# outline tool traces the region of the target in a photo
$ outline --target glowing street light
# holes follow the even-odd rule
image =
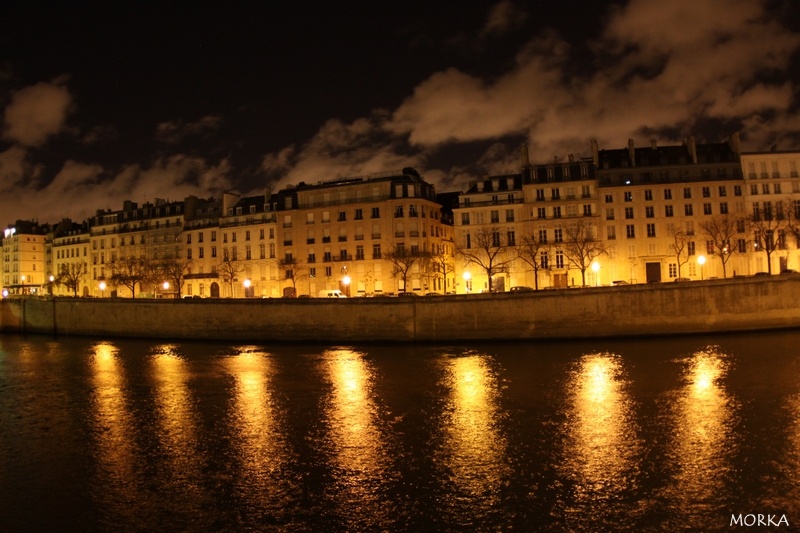
[[[593,261],[591,265],[591,268],[595,275],[596,282],[596,286],[599,286],[599,278],[598,274],[600,269],[600,265],[597,261]]]
[[[245,278],[243,282],[243,286],[245,290],[245,297],[249,297],[249,290],[252,285],[252,283],[250,279],[249,278]]]
[[[103,281],[102,280],[99,284],[99,288],[101,292],[101,298],[104,297],[104,291],[106,287],[106,283]]]
[[[51,274],[48,279],[49,279],[49,290],[51,297],[53,294],[53,286],[55,279],[55,277]]]
[[[699,257],[698,255],[697,261],[700,267],[701,275],[701,280],[703,280],[703,266],[706,262],[706,258],[704,255],[700,255]]]
[[[465,282],[465,289],[467,293],[471,292],[471,274],[469,271],[465,271],[462,276]]]

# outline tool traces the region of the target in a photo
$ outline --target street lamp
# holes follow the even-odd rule
[[[26,277],[27,276],[23,275],[21,277],[21,286],[22,284],[21,290],[21,294],[25,294],[25,290],[24,285],[25,285]]]
[[[697,261],[700,267],[701,276],[701,280],[703,280],[703,266],[706,262],[706,258],[704,255],[700,255],[699,257],[698,255]]]
[[[465,282],[465,290],[467,293],[471,292],[471,274],[469,271],[465,271],[462,276]]]
[[[53,293],[53,286],[55,279],[55,277],[51,274],[48,279],[49,279],[49,286],[50,294],[52,297]]]
[[[350,287],[351,279],[349,275],[345,275],[342,280],[343,285],[344,283],[345,289],[345,295],[350,298]]]
[[[594,261],[591,265],[591,268],[595,275],[596,282],[596,286],[599,286],[599,275],[598,275],[600,268],[600,266],[598,262]]]
[[[104,291],[106,287],[106,283],[103,281],[102,280],[99,284],[99,288],[101,292],[101,298],[105,297],[104,296]]]
[[[251,281],[249,278],[245,278],[243,282],[243,286],[245,290],[245,297],[249,297],[249,290],[251,286]]]

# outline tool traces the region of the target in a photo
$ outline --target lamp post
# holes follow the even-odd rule
[[[465,282],[465,289],[466,293],[472,292],[471,291],[472,286],[471,283],[471,274],[469,271],[465,271],[462,276]]]
[[[345,287],[345,295],[350,298],[350,287],[351,279],[349,275],[345,275],[342,281]]]
[[[700,255],[699,257],[698,255],[697,261],[700,267],[701,276],[701,280],[705,279],[704,278],[703,267],[706,262],[706,258],[704,255]]]
[[[106,287],[106,283],[103,281],[102,280],[99,284],[99,288],[101,292],[101,298],[105,297],[104,296],[104,291]]]
[[[48,279],[49,279],[49,290],[51,297],[53,294],[53,286],[55,279],[55,277],[51,274]]]
[[[251,280],[247,277],[243,282],[243,286],[245,290],[245,297],[249,297],[249,290],[251,286]]]
[[[591,265],[591,268],[594,273],[596,281],[596,286],[599,286],[599,274],[600,266],[598,262],[594,261]]]
[[[25,285],[26,277],[27,276],[23,275],[21,277],[21,286],[22,284],[21,290],[21,294],[25,295]]]

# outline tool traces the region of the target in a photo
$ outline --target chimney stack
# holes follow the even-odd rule
[[[634,143],[633,139],[629,138],[628,141],[628,145],[629,157],[631,166],[636,166],[635,155]]]

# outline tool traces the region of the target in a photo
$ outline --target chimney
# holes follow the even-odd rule
[[[628,148],[630,164],[632,167],[636,165],[635,156],[634,142],[633,139],[629,138],[628,141]]]
[[[597,142],[596,139],[592,139],[591,142],[591,149],[593,161],[595,166],[599,166],[599,147]]]
[[[530,166],[529,159],[528,148],[527,144],[523,144],[521,148],[521,165],[523,169],[528,167]]]
[[[656,150],[657,148],[657,140],[655,139],[651,139],[650,141],[652,150]]]
[[[738,132],[734,132],[729,138],[728,142],[730,147],[732,151],[738,155],[741,155],[740,138]]]
[[[695,138],[691,135],[687,140],[686,144],[692,161],[695,164],[697,164],[697,155]]]
[[[569,163],[574,163],[575,161],[574,154],[570,153],[568,156],[568,159]]]

